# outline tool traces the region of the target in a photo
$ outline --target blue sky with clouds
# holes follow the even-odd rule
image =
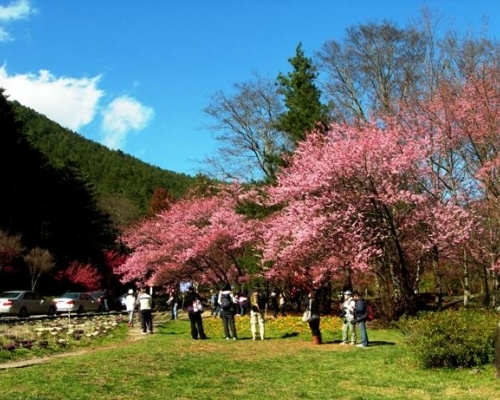
[[[346,28],[359,23],[379,21],[385,18],[404,27],[410,19],[415,19],[424,5],[439,14],[447,26],[456,30],[469,28],[478,29],[487,17],[490,35],[500,39],[500,2],[496,0],[422,0],[205,0],[0,0],[0,84],[11,98],[46,115],[51,119],[90,139],[132,155],[150,164],[166,169],[193,175],[204,168],[200,161],[216,152],[217,144],[207,127],[211,122],[202,112],[210,102],[210,96],[219,90],[230,94],[233,84],[251,80],[254,72],[271,79],[289,71],[288,58],[294,56],[297,44],[301,42],[306,55],[310,57],[328,40],[342,40]]]

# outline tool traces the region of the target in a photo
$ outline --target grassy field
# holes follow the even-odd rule
[[[226,341],[223,336],[221,320],[210,317],[205,318],[204,323],[209,340],[196,342],[189,337],[189,320],[163,321],[156,319],[155,335],[141,336],[136,328],[130,335],[116,335],[115,341],[108,341],[100,347],[66,357],[58,357],[44,363],[23,368],[8,368],[0,371],[0,399],[44,400],[75,399],[79,400],[156,399],[359,399],[495,399],[500,397],[500,380],[496,379],[494,366],[476,370],[421,370],[412,358],[400,333],[393,330],[369,329],[371,346],[366,349],[340,345],[340,321],[336,318],[323,318],[321,325],[325,345],[313,346],[307,326],[295,315],[267,321],[267,340],[252,341],[248,317],[237,318],[239,341]],[[116,329],[126,331],[124,324]]]

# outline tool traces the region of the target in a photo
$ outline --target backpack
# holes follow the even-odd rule
[[[233,302],[230,294],[228,293],[226,294],[222,294],[221,298],[221,302],[220,307],[221,305],[221,309],[226,311],[231,310],[233,306]]]
[[[367,302],[366,306],[367,310],[367,321],[373,321],[374,319],[374,312],[373,308],[370,303],[369,305]]]

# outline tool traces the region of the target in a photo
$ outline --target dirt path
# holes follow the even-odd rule
[[[126,346],[131,342],[138,340],[144,339],[147,335],[142,335],[140,327],[137,325],[129,329],[127,339],[123,342],[113,345],[95,348],[85,348],[77,351],[58,354],[47,357],[34,358],[32,359],[16,361],[0,364],[0,370],[3,370],[11,368],[23,368],[48,362],[54,359],[68,357],[72,357],[106,349],[118,348]]]

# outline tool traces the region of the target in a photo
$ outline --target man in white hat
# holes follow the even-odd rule
[[[133,289],[129,289],[127,295],[125,299],[125,304],[129,317],[128,321],[128,325],[129,327],[133,327],[133,319],[134,313],[136,306],[136,297],[135,297]]]
[[[343,319],[342,332],[342,340],[341,345],[347,345],[345,344],[356,345],[356,332],[354,327],[355,305],[355,301],[350,290],[344,291],[344,301],[341,306],[342,308]]]

